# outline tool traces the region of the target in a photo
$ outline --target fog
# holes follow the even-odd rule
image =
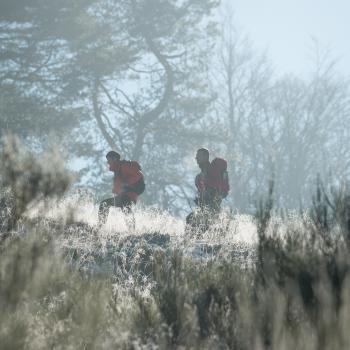
[[[117,150],[126,159],[137,160],[141,165],[146,179],[146,191],[141,197],[144,205],[161,207],[175,214],[184,214],[195,195],[194,177],[199,172],[194,158],[196,150],[201,147],[209,148],[212,157],[222,157],[228,161],[231,190],[225,202],[226,207],[241,213],[251,213],[259,200],[267,195],[269,182],[274,182],[274,199],[277,207],[295,209],[309,206],[318,178],[326,187],[349,179],[350,139],[349,48],[345,42],[346,25],[345,16],[349,6],[342,2],[294,2],[284,7],[277,1],[227,1],[220,4],[214,0],[87,0],[69,1],[11,0],[1,0],[0,9],[0,138],[7,134],[17,134],[27,146],[38,152],[52,148],[59,152],[76,176],[73,188],[88,188],[98,200],[111,193],[112,174],[107,171],[105,155],[111,149]]]
[[[331,3],[327,0],[311,0],[305,1],[301,0],[289,1],[267,0],[263,1],[251,0],[233,0],[232,3],[234,10],[236,22],[240,23],[243,30],[248,33],[257,48],[261,50],[267,49],[270,57],[276,70],[281,74],[293,72],[295,74],[308,74],[312,67],[313,41],[318,42],[319,46],[330,50],[333,57],[337,59],[337,66],[343,74],[350,75],[350,47],[347,43],[347,34],[350,30],[350,26],[346,16],[350,11],[350,3],[345,0],[336,0]]]

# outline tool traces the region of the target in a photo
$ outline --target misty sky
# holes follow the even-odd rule
[[[339,59],[338,66],[342,73],[350,76],[350,0],[227,0],[232,2],[235,12],[235,19],[253,42],[255,47],[259,49],[268,49],[268,55],[271,59],[277,72],[282,73],[291,72],[304,75],[311,67],[312,38],[317,39],[322,48],[329,47],[332,53],[332,57]]]

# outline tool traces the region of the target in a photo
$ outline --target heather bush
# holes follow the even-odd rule
[[[1,171],[0,178],[0,185],[2,189],[2,194],[0,203],[6,203],[6,199],[11,203],[7,205],[8,211],[7,223],[4,229],[11,230],[29,207],[36,204],[41,201],[51,197],[58,197],[64,194],[70,184],[71,178],[69,172],[65,170],[63,164],[56,153],[51,152],[35,155],[27,150],[17,137],[11,136],[5,138],[1,147],[0,160],[0,167]],[[4,204],[2,204],[1,207],[3,213]]]

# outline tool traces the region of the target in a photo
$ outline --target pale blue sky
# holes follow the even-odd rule
[[[312,38],[316,38],[321,47],[330,49],[333,58],[337,58],[339,70],[350,77],[350,0],[227,0],[231,3],[235,12],[235,20],[250,38],[258,49],[266,49],[277,71],[281,73],[288,73],[305,74],[310,70],[311,58]]]

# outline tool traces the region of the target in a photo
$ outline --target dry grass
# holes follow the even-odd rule
[[[1,226],[0,265],[0,349],[274,349],[348,349],[350,345],[348,329],[350,310],[348,203],[344,188],[339,192],[333,191],[330,199],[317,190],[313,208],[303,216],[291,214],[282,218],[274,215],[271,201],[261,205],[256,217],[223,214],[217,224],[200,237],[186,235],[182,221],[155,209],[135,208],[136,228],[131,232],[122,214],[113,210],[106,225],[99,231],[94,226],[98,211],[91,198],[77,195],[58,200],[66,186],[55,186],[49,181],[59,181],[64,175],[63,167],[58,176],[48,172],[28,153],[22,153],[14,146],[10,157],[2,158],[2,183],[7,186],[2,193],[2,220],[8,224]],[[30,157],[32,167],[27,167],[27,176],[7,168],[12,167],[18,170],[18,164],[29,164],[26,157]],[[32,170],[41,181],[26,182],[26,186],[20,185],[25,179],[32,179]],[[24,198],[20,211],[13,211],[11,204],[16,205]],[[42,188],[55,188],[52,193]],[[47,201],[54,194],[56,201]],[[20,190],[31,194],[21,194]]]

